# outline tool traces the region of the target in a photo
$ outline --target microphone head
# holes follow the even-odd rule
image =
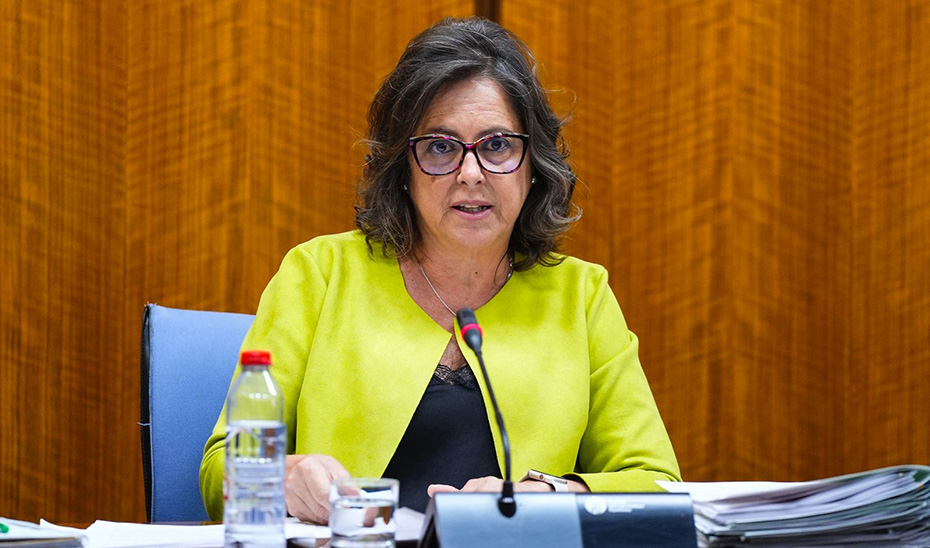
[[[478,324],[477,319],[473,310],[469,308],[463,308],[457,311],[456,318],[459,325],[461,337],[472,350],[477,354],[481,352],[483,332]]]
[[[463,307],[457,311],[456,316],[460,327],[471,324],[477,324],[477,320],[474,312],[471,308]]]

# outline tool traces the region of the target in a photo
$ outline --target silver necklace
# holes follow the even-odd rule
[[[454,318],[456,316],[456,312],[446,303],[437,290],[426,273],[422,264],[417,258],[417,264],[420,271],[425,280],[428,284],[432,291],[439,301]],[[508,273],[507,278],[504,283],[506,283],[511,277],[513,273],[513,257],[509,255],[509,265],[510,269]]]

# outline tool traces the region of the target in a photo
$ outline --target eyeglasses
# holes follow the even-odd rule
[[[409,144],[416,162],[421,171],[427,175],[438,176],[449,174],[460,168],[468,151],[474,152],[480,167],[489,173],[498,174],[507,174],[515,172],[522,165],[526,152],[529,135],[517,133],[494,133],[485,136],[472,143],[466,143],[451,136],[440,134],[429,134],[409,138]]]

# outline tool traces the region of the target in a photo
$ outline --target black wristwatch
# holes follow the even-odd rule
[[[544,473],[531,468],[521,480],[533,480],[543,482],[549,484],[555,492],[569,492],[568,480],[565,478]]]

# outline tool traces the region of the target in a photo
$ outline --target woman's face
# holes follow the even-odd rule
[[[411,177],[409,188],[425,253],[435,250],[451,253],[489,252],[502,254],[506,251],[513,228],[529,191],[531,167],[527,158],[516,172],[505,174],[489,173],[481,168],[474,153],[468,151],[460,168],[446,175],[432,176],[421,172],[412,154],[408,152]],[[468,144],[490,134],[500,132],[520,133],[524,131],[504,92],[495,81],[480,77],[452,84],[433,99],[415,135],[436,134],[449,135]]]

